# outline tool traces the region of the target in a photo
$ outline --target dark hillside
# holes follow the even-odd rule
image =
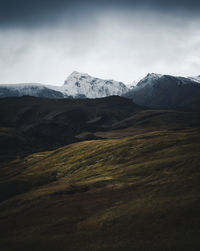
[[[107,130],[111,125],[145,108],[136,105],[130,100],[116,96],[99,99],[43,99],[27,96],[23,97],[17,98],[8,98],[0,99],[0,135],[1,139],[0,148],[0,152],[10,154],[51,149],[81,140],[75,136],[83,132],[88,132],[92,133],[101,130]],[[96,138],[97,137],[90,134],[90,137]]]
[[[145,132],[165,129],[170,130],[179,130],[198,127],[200,126],[200,117],[199,113],[170,110],[153,110],[140,106],[134,104],[131,100],[116,96],[98,99],[42,99],[28,96],[17,98],[8,98],[0,99],[0,146],[1,160],[7,159],[13,156],[21,155],[40,151],[52,149],[76,142],[91,139],[131,136]]]

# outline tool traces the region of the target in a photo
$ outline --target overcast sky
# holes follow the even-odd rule
[[[60,0],[0,0],[0,83],[19,83],[34,82],[61,85],[70,73],[76,70],[101,78],[118,80],[128,84],[143,77],[149,72],[187,76],[193,76],[200,75],[200,1],[172,0],[165,1],[151,0],[130,1],[110,0],[105,1],[77,0],[70,1]]]

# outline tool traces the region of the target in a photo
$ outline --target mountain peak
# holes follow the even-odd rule
[[[77,75],[81,74],[81,73],[77,71],[74,71],[70,74],[73,75]]]
[[[106,80],[90,76],[90,75],[86,73],[82,73],[75,71],[69,75],[69,76],[64,83],[63,87],[62,88],[64,92],[68,95],[75,97],[82,95],[89,98],[97,98],[109,96],[114,95],[121,95],[129,90],[122,82],[118,82],[113,80]]]
[[[90,76],[86,73],[82,73],[77,71],[73,71],[69,76],[69,77],[72,76]]]
[[[152,83],[156,80],[162,77],[163,76],[162,74],[154,73],[148,73],[143,79],[138,82],[137,86],[143,86],[143,87]]]
[[[153,73],[148,73],[146,77],[161,77],[162,75],[163,74]]]
[[[77,71],[73,71],[68,77],[68,78],[65,80],[64,85],[70,85],[68,84],[75,81],[76,82],[77,82],[82,80],[86,78],[91,78],[91,76],[86,73],[81,73]]]

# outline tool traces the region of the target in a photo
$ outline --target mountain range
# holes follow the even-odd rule
[[[155,108],[186,108],[192,110],[200,110],[200,76],[187,78],[183,77],[150,73],[137,83],[135,82],[131,85],[126,86],[124,83],[111,80],[105,80],[93,77],[85,73],[81,73],[74,71],[66,80],[62,86],[45,85],[32,83],[30,84],[4,84],[0,85],[0,97],[21,96],[27,95],[44,98],[54,98],[58,99],[63,98],[100,98],[114,95],[123,96],[132,99],[136,104]]]
[[[122,82],[118,82],[113,80],[105,80],[93,77],[87,74],[74,71],[66,80],[62,86],[47,85],[37,84],[29,83],[31,84],[4,84],[0,85],[0,97],[18,96],[22,96],[26,95],[45,98],[98,98],[116,95],[120,96],[128,92],[129,88],[124,84]]]

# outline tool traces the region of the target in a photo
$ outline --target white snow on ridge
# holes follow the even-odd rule
[[[137,90],[146,86],[150,86],[154,85],[159,82],[159,81],[162,77],[166,77],[168,80],[169,81],[173,79],[178,83],[176,84],[181,84],[188,85],[196,83],[200,83],[200,76],[196,77],[187,77],[189,78],[178,76],[165,75],[154,73],[148,73],[143,79],[139,81],[136,87]],[[167,83],[167,81],[164,82]]]
[[[127,88],[131,89],[135,88],[138,82],[139,81],[133,81],[132,83],[128,84],[126,84]]]
[[[74,97],[78,96],[79,95],[85,95],[85,97],[92,98],[97,98],[109,96],[114,95],[121,95],[129,90],[129,88],[125,86],[122,82],[118,82],[113,80],[105,80],[93,77],[85,73],[80,73],[76,71],[74,71],[67,79],[62,87],[59,88],[59,90],[70,96],[70,95]]]
[[[36,83],[32,83],[28,84],[29,83],[23,84],[19,83],[21,84],[0,84],[0,90],[4,89],[5,90],[15,91],[19,96],[30,95],[30,96],[35,95],[42,90],[48,89],[44,85]]]
[[[137,83],[137,87],[142,87],[153,84],[154,82],[163,76],[162,74],[152,73],[148,73],[146,76]]]
[[[198,83],[200,83],[200,74],[199,76],[193,77],[188,77],[189,79]]]
[[[180,85],[196,85],[200,84],[200,75],[196,77],[189,77],[187,78],[179,76],[175,76],[165,75],[154,73],[150,73],[138,82],[134,81],[131,85],[126,85],[121,82],[116,81],[112,80],[106,80],[94,77],[91,76],[85,73],[81,73],[74,71],[66,80],[62,86],[44,85],[38,83],[6,84],[0,84],[0,97],[15,96],[22,96],[26,95],[39,97],[56,98],[67,98],[70,96],[76,98],[98,98],[116,95],[120,96],[130,91],[137,91],[144,87],[148,87],[155,86],[159,83],[165,85],[172,82],[172,83]]]
[[[45,85],[45,87],[46,87],[53,90],[62,92],[62,86],[49,85]]]
[[[93,77],[85,73],[81,73],[74,71],[67,79],[62,86],[46,85],[32,83],[22,84],[9,84],[11,85],[6,84],[0,85],[0,96],[8,96],[13,95],[18,96],[29,95],[31,96],[46,95],[48,96],[47,92],[52,91],[58,92],[50,95],[59,95],[60,98],[63,94],[63,98],[68,98],[66,97],[71,96],[75,98],[79,97],[94,98],[98,98],[105,97],[113,95],[121,95],[125,93],[130,90],[128,87],[121,82],[119,82],[112,80],[105,80]]]
[[[32,87],[45,88],[45,86],[41,84],[37,83],[19,83],[17,84],[0,84],[0,87],[8,88],[17,89],[29,88]]]
[[[0,84],[0,97],[5,97],[14,96],[18,97],[23,96],[33,96],[37,97],[56,98],[63,98],[63,94],[61,92],[57,92],[54,90],[44,85],[36,83],[27,83],[23,84],[19,83],[21,84]]]

